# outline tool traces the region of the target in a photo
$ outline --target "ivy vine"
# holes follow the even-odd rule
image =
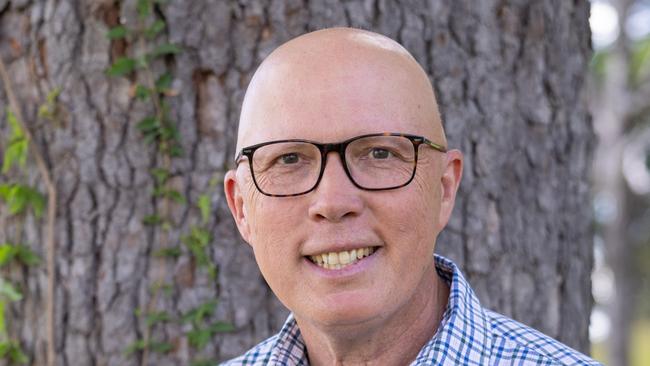
[[[212,212],[210,195],[219,181],[212,179],[208,191],[200,195],[194,204],[200,214],[200,223],[193,225],[181,237],[180,243],[170,243],[170,230],[178,228],[171,216],[170,204],[188,205],[189,199],[170,184],[172,159],[183,156],[177,125],[171,116],[168,100],[177,94],[172,88],[173,76],[168,70],[157,74],[151,66],[162,59],[179,54],[182,50],[178,45],[161,41],[162,35],[167,26],[165,20],[155,10],[164,0],[138,0],[136,4],[137,22],[133,26],[119,25],[110,29],[106,36],[111,40],[121,40],[137,45],[140,53],[117,58],[105,72],[110,77],[134,76],[133,80],[141,80],[131,88],[133,98],[149,106],[152,113],[141,119],[136,125],[145,143],[154,145],[160,164],[149,171],[154,183],[150,194],[159,202],[154,213],[143,217],[142,223],[162,232],[160,247],[151,254],[157,258],[175,260],[186,252],[199,269],[212,279],[216,279],[218,268],[209,255],[209,245],[214,241],[207,225]],[[225,322],[209,323],[218,304],[218,299],[209,299],[186,313],[176,316],[154,307],[160,295],[170,296],[177,287],[159,278],[150,289],[150,298],[145,309],[135,309],[136,316],[143,320],[145,326],[142,337],[126,347],[125,356],[141,353],[141,365],[146,365],[150,351],[163,354],[175,350],[170,342],[151,339],[155,327],[164,323],[189,324],[191,329],[184,334],[192,349],[201,350],[219,333],[233,331],[233,326]],[[192,366],[202,366],[216,364],[213,360],[196,359],[192,361]]]
[[[57,199],[56,188],[53,182],[50,171],[40,150],[32,141],[32,134],[22,116],[22,110],[13,88],[12,83],[3,60],[0,57],[0,76],[8,101],[6,119],[10,132],[4,144],[4,151],[0,151],[2,158],[2,166],[0,170],[0,205],[5,207],[9,219],[15,223],[14,237],[8,239],[0,245],[0,267],[25,266],[34,266],[40,263],[40,259],[21,239],[26,216],[30,214],[39,221],[46,206],[47,212],[45,224],[44,250],[47,254],[47,292],[45,297],[46,351],[46,361],[48,366],[54,366],[55,360],[54,335],[54,292],[56,280],[55,271],[55,239],[54,230],[56,217]],[[5,311],[9,302],[21,302],[22,294],[16,286],[0,275],[0,357],[12,364],[22,364],[30,361],[17,340],[10,339]],[[47,94],[46,101],[39,109],[39,117],[54,122],[54,126],[61,125],[63,110],[58,103],[59,89],[54,89]],[[41,193],[36,186],[32,186],[26,183],[30,173],[27,168],[27,163],[30,159],[34,161],[41,182],[47,192],[47,196]]]
[[[14,114],[8,109],[6,118],[10,131],[7,141],[4,141],[5,148],[2,155],[3,159],[1,172],[3,176],[14,177],[7,182],[0,183],[0,204],[5,207],[9,219],[13,221],[15,228],[13,238],[5,238],[6,241],[0,244],[0,269],[17,266],[37,266],[41,261],[37,255],[21,238],[22,230],[26,216],[30,213],[39,220],[42,216],[46,201],[45,197],[36,188],[25,183],[26,178],[16,180],[16,177],[25,177],[29,148],[29,140]],[[10,303],[20,302],[24,296],[18,286],[5,277],[4,273],[0,273],[0,357],[14,364],[26,364],[29,360],[18,340],[9,338],[8,329],[10,318],[6,316],[7,309]]]

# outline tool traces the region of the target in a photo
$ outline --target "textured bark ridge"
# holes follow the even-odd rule
[[[588,1],[465,0],[397,1],[385,0],[269,1],[171,0],[156,9],[168,24],[164,37],[183,48],[183,52],[164,61],[174,75],[172,113],[179,126],[185,156],[172,160],[173,185],[193,201],[205,190],[211,177],[231,167],[239,109],[245,89],[258,63],[279,44],[302,33],[324,27],[348,25],[377,31],[402,42],[424,67],[436,87],[450,146],[463,150],[466,158],[464,178],[453,219],[438,241],[438,251],[453,258],[462,267],[484,304],[541,330],[582,351],[588,351],[587,326],[591,307],[590,274],[592,263],[588,170],[594,139],[582,88],[589,55]],[[135,20],[135,1],[0,0],[0,55],[7,64],[24,113],[51,169],[58,190],[55,318],[57,365],[139,365],[141,355],[124,356],[127,345],[143,336],[144,320],[134,315],[135,308],[145,308],[150,298],[149,288],[160,275],[162,260],[150,256],[160,245],[162,233],[142,224],[143,217],[154,212],[158,202],[150,196],[153,183],[149,171],[157,163],[153,148],[145,144],[134,124],[149,111],[129,96],[134,79],[106,77],[104,70],[117,58],[137,46],[108,40],[104,34],[114,25]],[[216,209],[209,225],[215,238],[210,253],[220,267],[217,282],[200,273],[186,254],[168,264],[163,274],[177,285],[174,296],[159,298],[157,307],[177,315],[212,297],[220,300],[214,319],[231,321],[237,331],[218,336],[199,354],[190,348],[182,335],[187,329],[175,323],[154,327],[153,338],[170,340],[176,348],[168,355],[150,354],[149,365],[181,365],[199,356],[220,360],[235,356],[279,329],[286,313],[260,277],[250,249],[240,240],[220,190],[211,198]],[[4,274],[22,285],[26,299],[11,308],[12,335],[19,338],[33,365],[45,365],[46,336],[45,311],[47,273],[42,266]],[[48,90],[61,87],[59,103],[66,113],[60,125],[33,122]],[[198,219],[198,212],[186,205],[171,210],[182,228],[171,232],[171,242]],[[23,238],[44,258],[42,223],[29,219]],[[0,211],[0,242],[13,231]],[[6,94],[0,89],[0,115],[6,114]],[[0,134],[5,135],[9,127],[0,119]]]

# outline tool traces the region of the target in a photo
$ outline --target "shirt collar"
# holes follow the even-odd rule
[[[424,345],[412,365],[444,364],[450,358],[456,360],[465,360],[467,365],[484,365],[489,363],[490,357],[491,341],[489,321],[478,299],[458,268],[452,261],[439,255],[435,255],[435,263],[438,274],[450,287],[450,294],[445,312],[437,331],[431,340]],[[295,365],[308,365],[306,348],[295,319],[291,313],[277,336],[276,341],[272,348],[270,364]]]
[[[466,365],[482,365],[489,364],[492,343],[491,338],[489,320],[477,297],[456,265],[450,260],[436,254],[435,258],[437,273],[450,286],[450,293],[447,306],[437,332],[429,342],[423,347],[412,365],[435,364],[444,364],[448,358],[464,360]]]
[[[276,342],[273,347],[269,361],[269,365],[307,365],[308,363],[306,348],[296,321],[292,313],[290,314],[279,333],[278,334]]]

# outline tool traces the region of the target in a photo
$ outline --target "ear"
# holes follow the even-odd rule
[[[249,238],[250,234],[250,231],[243,199],[242,192],[240,188],[240,183],[237,179],[237,169],[233,170],[229,170],[224,177],[224,190],[228,206],[235,220],[238,230],[245,241],[250,244]]]
[[[445,155],[443,163],[443,170],[441,178],[441,198],[440,202],[439,229],[442,230],[447,224],[452,213],[458,188],[459,187],[462,175],[463,161],[463,154],[458,150],[449,150]]]

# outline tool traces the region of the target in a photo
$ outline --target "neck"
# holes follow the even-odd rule
[[[353,325],[331,326],[323,326],[307,321],[302,321],[297,314],[296,318],[308,351],[310,364],[315,366],[330,365],[406,365],[414,360],[422,347],[431,339],[437,330],[446,307],[450,288],[439,278],[433,265],[433,273],[425,277],[411,299],[407,300],[404,305],[393,314]]]

